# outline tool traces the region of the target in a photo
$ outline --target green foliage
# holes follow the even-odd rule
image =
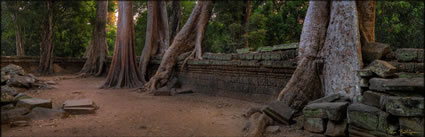
[[[378,1],[377,3],[375,33],[376,37],[376,41],[391,44],[392,49],[401,48],[424,48],[424,1],[396,1],[392,2],[384,1]]]

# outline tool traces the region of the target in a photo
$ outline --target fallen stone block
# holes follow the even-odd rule
[[[385,61],[381,60],[376,60],[367,66],[368,70],[369,69],[374,73],[379,76],[384,78],[394,76],[394,74],[396,71],[396,67],[395,67],[389,63]]]
[[[347,122],[348,121],[344,120],[339,122],[337,121],[328,121],[326,130],[325,135],[328,136],[336,137],[337,136],[347,136],[346,131],[348,130],[347,127]]]
[[[281,101],[274,101],[271,103],[262,110],[264,113],[273,119],[283,124],[289,125],[291,122],[292,117],[294,113],[294,110],[290,107]]]
[[[384,133],[377,131],[371,131],[364,129],[351,125],[349,125],[348,132],[350,137],[390,137],[390,136]]]
[[[12,108],[14,109],[6,110],[2,110],[1,113],[1,123],[8,123],[13,121],[22,120],[27,120],[28,118],[24,116],[26,114],[30,112],[31,111],[27,108]]]
[[[20,75],[22,76],[26,74],[23,68],[17,65],[13,64],[10,64],[6,66],[2,68],[1,67],[1,72],[2,72],[9,75]]]
[[[1,92],[4,93],[5,93],[9,95],[14,96],[18,94],[16,91],[13,87],[10,87],[6,85],[2,86],[1,87]]]
[[[323,133],[326,129],[326,125],[327,121],[321,118],[305,118],[304,129],[311,132],[316,133]]]
[[[387,112],[391,113],[392,115],[399,116],[424,116],[424,98],[422,97],[401,97],[389,96],[388,98],[387,96],[387,101],[385,107]]]
[[[330,120],[333,120],[338,121],[346,117],[345,113],[348,105],[348,102],[334,102],[332,103],[316,103],[310,104],[304,107],[303,111],[304,117],[309,118],[326,118]]]
[[[402,72],[417,73],[424,73],[424,63],[414,63],[410,62],[408,63],[392,61],[392,62],[389,63],[396,67],[398,72]]]
[[[414,48],[400,48],[395,51],[396,56],[397,60],[401,62],[423,62],[424,60],[424,49]]]
[[[378,60],[380,59],[390,52],[390,46],[387,44],[376,42],[370,42],[372,43],[368,43],[363,46],[362,47],[362,51],[363,61],[368,63],[374,61],[374,60]]]
[[[28,99],[33,98],[23,93],[17,93],[19,94],[15,95],[14,100],[18,101],[22,99]]]
[[[28,98],[26,99],[21,99],[18,101],[16,106],[19,107],[23,107],[27,108],[32,109],[36,107],[39,107],[52,108],[52,103],[51,99],[47,99],[33,98]]]
[[[58,109],[47,109],[49,108],[35,107],[37,108],[33,108],[29,114],[27,114],[28,117],[33,120],[40,120],[51,119],[64,118],[66,116],[66,112],[64,110]]]
[[[424,135],[424,118],[422,117],[401,117],[399,118],[400,128],[400,135],[403,136],[416,136],[423,137]]]
[[[424,73],[411,73],[402,72],[398,73],[395,73],[395,75],[399,78],[423,78],[424,77]]]
[[[35,79],[32,78],[28,76],[22,76],[14,75],[16,76],[12,76],[7,82],[7,85],[11,87],[18,87],[27,88],[31,88],[33,83],[35,83]]]
[[[382,91],[405,91],[418,92],[425,93],[423,92],[424,88],[424,78],[411,78],[413,79],[405,78],[386,79],[378,78],[373,78],[369,80],[369,84],[370,84],[369,88],[373,90]]]
[[[384,112],[378,109],[378,108],[361,104],[352,104],[348,106],[347,110],[348,112],[347,113],[349,121],[347,122],[351,125],[350,126],[352,125],[365,129],[373,131],[377,130],[379,122],[379,114]]]
[[[79,99],[77,100],[69,100],[65,101],[63,105],[63,109],[67,112],[73,114],[80,114],[95,113],[95,111],[98,107],[95,104],[91,99]]]
[[[387,96],[389,96],[388,94],[376,92],[368,90],[363,93],[363,97],[361,103],[371,106],[373,106],[383,110],[385,109],[386,99]]]

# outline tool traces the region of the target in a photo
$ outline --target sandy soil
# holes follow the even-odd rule
[[[172,96],[154,96],[141,94],[130,89],[98,89],[103,83],[105,78],[81,78],[75,79],[57,80],[56,89],[51,89],[32,91],[27,92],[28,95],[40,98],[53,99],[53,108],[59,108],[65,100],[89,98],[93,100],[99,107],[95,114],[77,115],[72,115],[67,118],[35,121],[30,121],[30,126],[10,128],[7,124],[2,125],[1,136],[243,136],[242,128],[246,121],[241,115],[247,111],[250,107],[259,106],[260,104],[228,98],[211,96],[197,93]],[[309,136],[312,135],[301,130],[297,130],[283,126],[280,133],[266,135],[269,136]],[[58,77],[44,77],[41,79],[55,79]]]

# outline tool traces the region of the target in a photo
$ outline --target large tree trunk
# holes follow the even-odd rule
[[[133,22],[132,1],[119,1],[119,8],[118,23],[117,34],[115,44],[114,52],[111,65],[108,73],[106,81],[102,87],[103,88],[132,88],[139,87],[143,86],[142,78],[137,68],[135,52],[134,48],[135,48],[134,26]]]
[[[159,67],[155,75],[151,78],[149,82],[145,84],[145,88],[150,92],[166,84],[174,66],[175,66],[178,56],[183,53],[191,50],[195,48],[192,53],[193,56],[194,54],[197,58],[201,58],[201,43],[203,38],[205,34],[205,30],[211,15],[213,2],[211,1],[198,1],[190,16],[188,20],[181,30],[177,34],[174,39],[171,46],[169,47],[164,55]]]
[[[299,49],[299,53],[298,57],[300,60],[296,69],[290,80],[285,87],[280,93],[277,100],[283,100],[287,104],[295,109],[299,110],[309,101],[323,96],[323,92],[321,88],[321,84],[319,75],[320,71],[321,62],[315,61],[316,58],[319,51],[323,46],[328,22],[329,18],[329,3],[326,1],[310,1],[303,27],[300,40]]]
[[[19,14],[18,16],[19,8],[18,1],[16,0],[15,3],[16,4],[6,4],[7,7],[12,14],[11,15],[14,25],[15,29],[16,47],[16,55],[19,56],[24,56],[24,51],[22,43],[21,33],[19,23]]]
[[[359,15],[359,23],[360,21],[359,27],[362,37],[362,42],[375,42],[375,22],[376,2],[375,0],[372,0],[368,1],[356,1]]]
[[[180,0],[173,0],[172,3],[172,12],[170,26],[170,43],[169,43],[171,46],[171,43],[173,40],[176,34],[180,29],[180,23],[181,11]]]
[[[164,1],[148,1],[148,18],[145,45],[141,55],[139,65],[141,72],[142,78],[144,78],[142,80],[145,84],[146,80],[146,77],[147,67],[149,64],[150,58],[157,55],[162,56],[167,48],[168,48],[169,40],[169,32],[167,15],[166,6],[166,2]]]
[[[83,67],[80,71],[81,75],[92,75],[97,76],[101,75],[106,65],[105,59],[108,53],[108,51],[106,41],[106,26],[108,7],[108,1],[98,1],[97,3],[96,16],[96,21],[91,42],[87,51],[87,59]]]
[[[289,82],[279,95],[278,100],[282,100],[295,109],[300,110],[307,103],[324,95],[336,93],[340,93],[348,97],[353,98],[361,94],[358,86],[359,77],[354,73],[362,67],[361,49],[359,27],[358,15],[355,1],[332,1],[332,4],[326,1],[311,1],[309,6],[304,24],[299,47],[299,64]],[[323,74],[323,78],[319,77]]]
[[[39,72],[44,75],[53,73],[52,62],[53,64],[53,48],[54,48],[52,44],[53,28],[53,1],[51,0],[47,0],[46,3],[46,7],[48,12],[45,19],[44,28],[44,32],[40,46],[40,57],[39,68]]]
[[[243,25],[244,29],[244,35],[248,35],[249,27],[249,20],[251,15],[252,1],[253,0],[247,0],[246,2],[245,13]],[[244,42],[244,47],[247,48],[249,47],[248,43],[248,39],[245,39]]]

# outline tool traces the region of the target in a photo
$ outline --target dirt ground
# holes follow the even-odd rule
[[[106,78],[80,78],[61,80],[57,80],[56,89],[34,90],[26,92],[30,96],[39,98],[52,99],[54,108],[59,108],[64,101],[70,99],[78,99],[89,98],[93,100],[99,107],[95,114],[77,115],[72,115],[63,119],[55,119],[35,121],[30,121],[30,126],[24,127],[17,127],[11,128],[8,124],[3,124],[1,128],[1,136],[241,136],[245,134],[242,130],[246,120],[242,115],[251,107],[262,105],[260,104],[223,97],[219,97],[197,93],[172,96],[157,96],[145,95],[130,89],[99,89]],[[266,136],[310,136],[311,134],[301,130],[297,130],[283,125],[280,133],[274,134],[269,134]],[[42,77],[42,79],[55,79],[58,77]]]

